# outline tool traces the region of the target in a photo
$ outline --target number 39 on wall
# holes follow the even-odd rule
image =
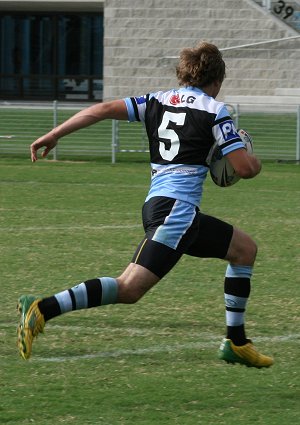
[[[283,19],[286,19],[292,15],[293,15],[294,11],[294,8],[291,6],[287,5],[287,4],[285,1],[281,0],[279,0],[275,5],[273,9],[274,13],[275,13],[279,15],[283,12],[284,14]]]

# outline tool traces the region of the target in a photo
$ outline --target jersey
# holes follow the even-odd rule
[[[222,102],[217,101],[198,88],[192,87],[186,87],[167,91],[161,91],[136,97],[125,98],[129,122],[140,121],[145,125],[148,138],[152,173],[151,185],[146,201],[155,196],[163,196],[173,198],[199,206],[202,197],[203,185],[209,168],[206,159],[213,144],[217,142],[222,151],[223,155],[244,147],[226,107]]]

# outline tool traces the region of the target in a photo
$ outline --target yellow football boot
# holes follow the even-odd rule
[[[222,342],[219,351],[219,358],[229,363],[239,363],[248,367],[254,367],[258,368],[269,367],[274,364],[274,358],[259,353],[253,344],[249,339],[245,345],[237,346],[229,339],[224,338]]]
[[[28,296],[24,295],[19,298],[17,307],[19,312],[21,315],[20,322],[18,328],[18,346],[21,357],[26,360],[30,357],[32,349],[32,345],[34,337],[37,337],[38,334],[43,332],[45,324],[45,321],[43,316],[39,309],[38,304],[41,300],[31,295]]]

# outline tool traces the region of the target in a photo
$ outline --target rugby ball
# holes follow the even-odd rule
[[[253,153],[253,142],[251,136],[245,130],[241,129],[239,129],[238,132],[239,135],[246,148],[248,152],[249,153]]]
[[[232,186],[240,180],[240,177],[236,174],[234,169],[228,160],[227,157],[222,155],[222,151],[218,144],[215,144],[212,148],[210,153],[208,157],[209,159],[210,175],[215,184],[221,187],[225,187]],[[251,137],[244,129],[240,129],[237,131],[248,152],[253,154],[253,143]]]

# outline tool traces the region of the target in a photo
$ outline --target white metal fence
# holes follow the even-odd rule
[[[257,105],[235,104],[237,105],[228,105],[237,127],[245,129],[252,135],[256,154],[263,159],[300,161],[300,106],[270,105],[255,104]],[[56,151],[52,153],[54,159],[65,160],[88,159],[95,159],[103,157],[109,157],[113,163],[125,156],[131,160],[130,152],[148,152],[148,144],[144,127],[139,123],[132,123],[112,121],[107,120],[72,134],[62,139]],[[2,102],[0,106],[0,156],[24,156],[29,154],[29,145],[37,138],[87,105],[80,105],[60,104],[56,102],[39,104],[9,103]],[[149,157],[145,154],[145,159]]]
[[[237,128],[242,128],[248,131],[253,138],[255,153],[262,159],[300,161],[300,106],[295,105],[273,104],[245,104],[227,105],[235,122]]]

